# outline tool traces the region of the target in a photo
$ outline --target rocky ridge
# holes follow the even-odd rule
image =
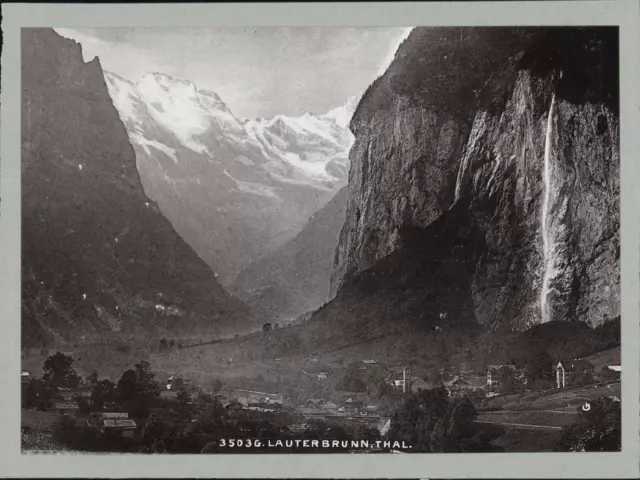
[[[85,64],[79,43],[60,36],[51,29],[23,29],[22,34],[22,258],[22,339],[28,345],[133,338],[150,340],[169,333],[186,336],[212,333],[217,330],[236,331],[252,327],[254,321],[247,306],[224,290],[210,269],[180,237],[152,200],[145,195],[136,164],[135,153],[109,94],[98,58]]]

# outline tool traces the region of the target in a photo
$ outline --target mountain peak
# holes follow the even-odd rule
[[[359,96],[352,96],[342,105],[329,111],[323,116],[334,120],[336,124],[343,128],[347,128],[357,106],[359,100]]]

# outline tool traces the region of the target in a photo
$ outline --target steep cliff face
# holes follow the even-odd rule
[[[354,281],[396,251],[411,256],[410,239],[405,232],[428,231],[435,221],[455,223],[462,231],[459,240],[473,248],[473,267],[468,275],[472,317],[488,327],[520,329],[552,320],[579,320],[594,326],[619,315],[619,150],[617,29],[604,28],[528,28],[524,29],[476,28],[416,28],[400,47],[388,71],[367,90],[350,124],[356,139],[351,155],[347,217],[335,255],[332,292],[352,290]],[[452,221],[452,212],[461,210],[466,214]]]
[[[80,44],[61,37],[51,29],[22,29],[22,169],[23,343],[28,344],[129,337],[148,338],[168,331],[185,335],[219,328],[233,330],[246,328],[251,320],[249,309],[241,302],[224,291],[209,268],[176,233],[154,203],[145,196],[136,167],[136,159],[125,129],[111,100],[98,59],[84,63]]]
[[[333,253],[337,244],[340,229],[344,222],[347,202],[347,188],[343,187],[321,210],[312,215],[300,233],[273,253],[253,262],[244,270],[238,276],[230,291],[251,306],[253,310],[262,314],[265,319],[287,323],[294,320],[303,313],[315,309],[329,299],[329,284],[332,268]]]

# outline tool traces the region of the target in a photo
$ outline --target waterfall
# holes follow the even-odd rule
[[[548,115],[545,140],[543,175],[543,185],[544,195],[541,216],[541,228],[543,244],[543,280],[540,295],[541,323],[545,323],[550,321],[549,306],[547,301],[550,288],[549,284],[553,274],[554,265],[553,262],[553,246],[550,234],[549,221],[549,210],[550,196],[552,188],[551,142],[552,138],[552,122],[555,99],[555,94],[553,94]]]
[[[460,195],[461,185],[464,173],[466,169],[466,157],[464,157],[459,168],[454,193],[454,204],[458,202]]]

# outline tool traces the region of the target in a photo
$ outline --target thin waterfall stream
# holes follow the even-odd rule
[[[552,187],[552,164],[551,160],[552,150],[551,146],[552,134],[552,122],[555,100],[555,92],[552,97],[548,115],[545,139],[543,174],[543,189],[544,193],[541,217],[541,228],[543,244],[543,280],[540,295],[541,321],[544,323],[550,321],[550,315],[548,301],[548,297],[550,289],[550,281],[553,276],[554,265],[553,262],[553,239],[551,238],[549,224],[549,206]]]

